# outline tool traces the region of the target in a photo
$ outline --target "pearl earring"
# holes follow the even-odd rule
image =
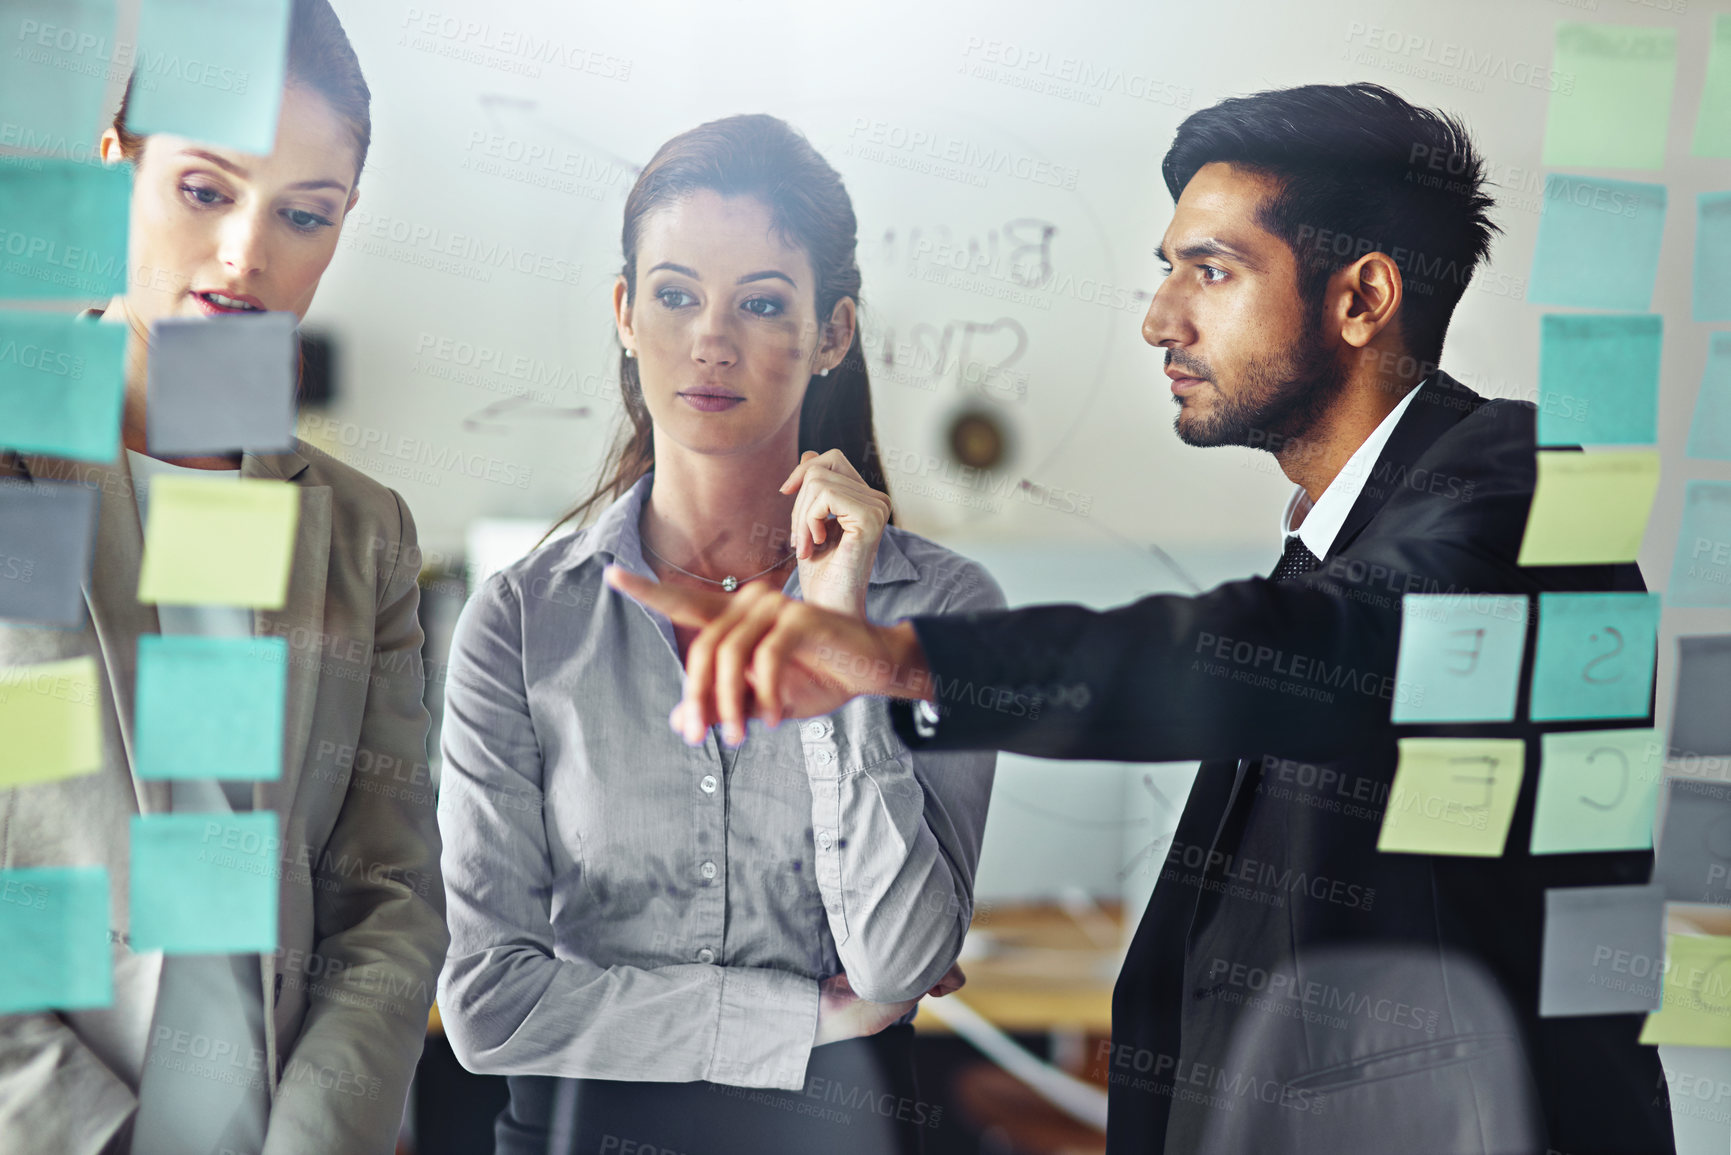
[[[624,355],[629,359],[633,359],[636,357],[636,353],[634,349],[628,347],[624,349]]]
[[[818,371],[818,376],[823,377],[827,377],[829,373],[829,369],[826,368]]]

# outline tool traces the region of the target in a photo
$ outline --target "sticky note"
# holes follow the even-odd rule
[[[59,780],[95,772],[103,765],[103,746],[98,709],[98,672],[94,657],[84,656],[37,664],[0,668],[0,789],[27,784]]]
[[[113,1003],[112,965],[109,939],[109,883],[106,869],[99,866],[60,866],[0,869],[0,941],[7,945],[0,953],[0,1014],[103,1008]]]
[[[1665,748],[1655,729],[1620,729],[1612,730],[1543,733],[1541,737],[1541,763],[1530,846],[1532,855],[1645,849],[1653,846],[1653,830]]]
[[[1731,482],[1691,481],[1685,487],[1682,522],[1668,588],[1664,596],[1670,605],[1731,607]]]
[[[1697,225],[1693,271],[1693,320],[1705,322],[1731,321],[1731,192],[1701,193],[1697,200]]]
[[[1525,644],[1528,601],[1524,595],[1492,595],[1406,594],[1402,600],[1402,622],[1391,719],[1395,722],[1513,721]]]
[[[285,601],[298,508],[298,490],[288,482],[251,479],[204,479],[163,476],[151,484],[138,598],[141,602],[172,604],[220,604],[269,609],[281,608]]]
[[[0,311],[0,448],[98,462],[110,462],[119,454],[127,329],[125,325],[103,323],[55,314]]]
[[[1651,449],[1592,452],[1538,451],[1536,485],[1518,558],[1518,565],[1566,565],[1632,562],[1636,559],[1658,488],[1660,455]]]
[[[295,314],[268,311],[257,315],[159,321],[153,328],[148,363],[147,439],[151,453],[161,456],[191,455],[237,451],[278,452],[292,447],[295,422],[294,373],[298,360]]]
[[[1676,29],[1595,23],[1560,22],[1557,31],[1553,70],[1560,82],[1550,96],[1543,154],[1544,165],[1563,167],[1613,167],[1657,169],[1663,164],[1676,67]]]
[[[47,159],[28,163],[0,165],[0,204],[6,207],[0,219],[0,299],[73,300],[108,297],[124,291],[127,274],[127,240],[132,179],[130,165],[94,165],[66,160]]]
[[[1658,593],[1542,593],[1539,597],[1539,617],[1530,705],[1532,720],[1647,717],[1654,675],[1661,600]]]
[[[1726,708],[1726,687],[1731,685],[1731,635],[1706,635],[1678,637],[1678,658],[1668,756],[1681,759],[1731,756],[1731,711]]]
[[[280,637],[143,636],[139,640],[136,707],[135,773],[145,779],[195,778],[273,780],[280,778],[287,682],[287,641]],[[210,702],[221,701],[221,710],[211,710]]]
[[[1524,769],[1524,742],[1518,739],[1399,738],[1399,758],[1377,845],[1380,851],[1445,855],[1498,856],[1503,852]]]
[[[1662,886],[1669,902],[1731,905],[1731,783],[1672,778],[1667,785],[1667,802],[1652,881]]]
[[[1640,313],[1649,311],[1656,280],[1668,199],[1664,185],[1548,173],[1527,298],[1528,302]]]
[[[1537,438],[1541,445],[1627,444],[1648,446],[1657,442],[1657,426],[1662,320],[1657,314],[1622,316],[1552,315],[1542,317]]]
[[[130,897],[131,946],[136,952],[160,949],[171,954],[271,952],[276,949],[279,863],[274,849],[278,846],[277,814],[263,811],[243,814],[205,813],[136,815],[131,818]]]
[[[1554,887],[1545,894],[1546,913],[1541,955],[1540,1017],[1557,1017],[1653,1011],[1659,1007],[1664,956],[1664,895],[1657,886]]]
[[[167,133],[258,155],[268,155],[273,148],[284,83],[290,0],[142,0],[138,29],[140,76],[151,83],[139,85],[129,112],[129,126],[141,133]]]
[[[1647,1017],[1639,1037],[1640,1044],[1712,1047],[1731,1047],[1731,937],[1670,934],[1667,938],[1667,968],[1663,978],[1660,1009]]]
[[[5,65],[0,70],[0,142],[30,154],[76,159],[89,155],[101,133],[107,84],[111,74],[124,74],[125,68],[116,61],[116,26],[114,0],[0,0],[0,42],[5,45]]]
[[[1687,457],[1703,459],[1731,460],[1731,332],[1716,332],[1709,335],[1709,353],[1691,423],[1686,449]]]
[[[82,586],[88,576],[94,542],[98,492],[80,485],[0,479],[0,617],[67,627],[82,620],[84,607]]]
[[[1721,13],[1714,17],[1701,104],[1694,132],[1691,151],[1693,156],[1724,158],[1731,157],[1731,13]]]

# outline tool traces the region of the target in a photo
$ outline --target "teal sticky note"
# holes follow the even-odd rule
[[[1687,457],[1703,459],[1731,460],[1731,332],[1717,332],[1709,335],[1709,352],[1690,427],[1686,450]]]
[[[0,68],[0,146],[31,154],[72,159],[89,159],[101,134],[107,83],[112,73],[126,71],[116,60],[117,47],[124,58],[128,50],[116,42],[115,0],[0,0],[0,44],[4,44],[5,65]]]
[[[1706,74],[1700,109],[1690,150],[1695,157],[1731,158],[1731,13],[1721,13],[1714,17]]]
[[[1706,322],[1731,320],[1731,192],[1702,193],[1697,200],[1698,213],[1693,276],[1693,320]]]
[[[1646,717],[1653,683],[1660,610],[1659,594],[1631,592],[1627,593],[1541,593],[1529,716],[1535,721],[1575,719]]]
[[[1530,847],[1532,854],[1594,852],[1650,848],[1666,748],[1656,729],[1620,729],[1541,734],[1541,763]]]
[[[1676,70],[1677,33],[1674,28],[1595,23],[1559,22],[1552,68],[1559,81],[1549,100],[1543,156],[1547,167],[1617,167],[1655,169],[1662,167]]]
[[[272,152],[284,85],[290,0],[143,0],[139,18],[139,71],[145,82],[136,89],[127,124],[140,133],[163,132],[260,156]]]
[[[1731,607],[1731,482],[1692,480],[1685,487],[1682,522],[1665,600],[1669,605],[1697,607]]]
[[[202,813],[134,815],[131,820],[129,909],[131,944],[134,951],[162,950],[173,955],[275,951],[277,942],[278,877],[276,813],[266,811],[240,814]]]
[[[127,274],[127,241],[132,170],[129,164],[95,165],[63,160],[34,161],[0,166],[0,299],[67,300],[106,298],[124,291]]]
[[[1656,282],[1668,200],[1665,185],[1548,173],[1527,299],[1533,303],[1641,313],[1649,311]]]
[[[0,869],[0,957],[0,1014],[92,1009],[110,1006],[113,1001],[112,969],[109,939],[109,883],[106,869],[97,865]]]
[[[1550,315],[1542,317],[1537,435],[1540,445],[1656,444],[1662,328],[1662,319],[1657,313],[1628,316]]]
[[[216,637],[144,635],[139,638],[135,715],[135,774],[144,779],[197,779],[275,780],[280,778],[283,752],[284,715],[287,687],[287,641],[280,637]]]
[[[1402,620],[1391,721],[1398,723],[1427,722],[1513,721],[1515,714],[1528,617],[1528,600],[1524,595],[1454,594],[1406,594],[1402,600]]]
[[[113,461],[120,451],[120,430],[124,393],[124,360],[128,327],[46,313],[0,311],[0,449],[102,462]]]

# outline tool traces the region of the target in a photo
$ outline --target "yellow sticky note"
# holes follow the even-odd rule
[[[102,740],[98,714],[98,673],[95,657],[87,656],[0,670],[0,788],[64,779],[98,771],[103,761]]]
[[[1641,1044],[1664,1044],[1690,1046],[1731,1047],[1731,936],[1667,935],[1667,955],[1659,1010],[1648,1014],[1639,1038]]]
[[[1519,739],[1400,738],[1399,758],[1377,846],[1380,851],[1494,857],[1502,854],[1518,796],[1524,767],[1525,743]]]
[[[298,510],[298,490],[290,483],[271,480],[158,477],[151,484],[138,598],[144,603],[215,604],[278,610],[285,602]]]
[[[1543,451],[1537,452],[1537,482],[1517,562],[1521,566],[1625,563],[1636,560],[1659,483],[1660,457],[1656,449],[1599,452]]]

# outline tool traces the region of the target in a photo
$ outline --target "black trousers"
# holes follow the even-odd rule
[[[497,1155],[920,1155],[922,1130],[936,1125],[939,1115],[918,1097],[913,1060],[913,1028],[906,1024],[890,1027],[874,1036],[824,1045],[812,1051],[802,1091],[787,1091],[729,1086],[707,1082],[663,1083],[511,1075],[509,1103],[495,1124]]]

